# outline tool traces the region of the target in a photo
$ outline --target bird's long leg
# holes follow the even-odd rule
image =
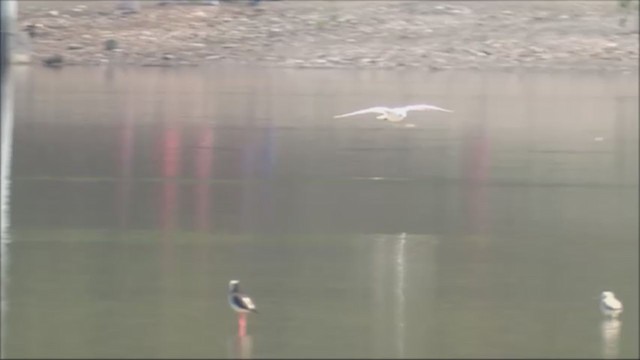
[[[238,336],[240,337],[244,337],[246,334],[246,314],[244,313],[239,313],[238,316]]]

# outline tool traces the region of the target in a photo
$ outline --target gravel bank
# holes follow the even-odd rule
[[[20,27],[31,32],[32,58],[37,65],[58,54],[57,63],[72,65],[94,65],[115,64],[145,66],[187,66],[223,62],[298,67],[377,68],[417,67],[435,70],[454,69],[503,69],[526,68],[629,71],[638,69],[638,16],[629,12],[626,24],[620,25],[625,13],[612,1],[477,1],[473,2],[399,1],[264,1],[255,8],[244,2],[223,2],[218,6],[185,4],[160,6],[147,1],[138,13],[124,14],[115,10],[113,4],[98,2],[75,2],[55,8],[47,4],[24,6],[20,9]]]

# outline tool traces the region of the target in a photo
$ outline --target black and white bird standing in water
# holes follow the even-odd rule
[[[613,292],[609,291],[603,291],[600,296],[600,309],[603,314],[609,317],[616,317],[622,312],[623,308],[622,304],[615,296]]]
[[[379,106],[356,111],[344,114],[334,116],[334,118],[339,118],[363,114],[372,113],[381,114],[375,118],[395,123],[400,122],[406,118],[409,111],[433,110],[447,112],[454,112],[450,110],[435,106],[426,104],[420,104],[418,105],[412,105],[392,108]],[[407,124],[411,126],[414,124]]]
[[[229,283],[228,296],[228,300],[231,307],[238,315],[239,336],[244,336],[246,333],[246,314],[251,312],[256,313],[258,312],[254,303],[250,297],[240,291],[239,280],[231,280]]]

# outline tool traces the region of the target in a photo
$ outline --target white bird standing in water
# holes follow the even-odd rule
[[[616,298],[613,292],[609,291],[603,291],[600,296],[600,309],[603,314],[610,317],[616,317],[623,311],[623,306],[621,302]]]
[[[378,113],[377,119],[385,120],[391,122],[399,122],[406,118],[409,111],[433,110],[447,112],[454,112],[450,110],[431,105],[423,104],[411,105],[408,106],[391,108],[378,106],[379,107],[373,107],[349,113],[334,116],[334,118],[339,118],[370,113]]]
[[[240,291],[239,282],[238,280],[231,280],[229,283],[228,299],[229,303],[232,308],[238,315],[239,336],[245,336],[246,332],[246,314],[250,312],[257,313],[256,307],[254,303],[250,297]]]

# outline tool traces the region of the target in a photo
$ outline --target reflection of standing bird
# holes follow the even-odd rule
[[[237,312],[238,316],[239,336],[244,336],[246,333],[246,313],[252,312],[257,314],[257,310],[255,305],[250,297],[242,293],[241,293],[238,280],[231,280],[229,283],[229,288],[228,299],[229,303],[233,310]]]
[[[602,353],[603,358],[608,359],[618,358],[619,350],[619,342],[621,330],[621,322],[619,319],[612,317],[608,317],[602,320],[601,327]]]
[[[613,317],[617,317],[621,313],[623,309],[622,303],[616,298],[613,292],[609,291],[603,291],[600,296],[600,309],[603,314],[607,316]]]

